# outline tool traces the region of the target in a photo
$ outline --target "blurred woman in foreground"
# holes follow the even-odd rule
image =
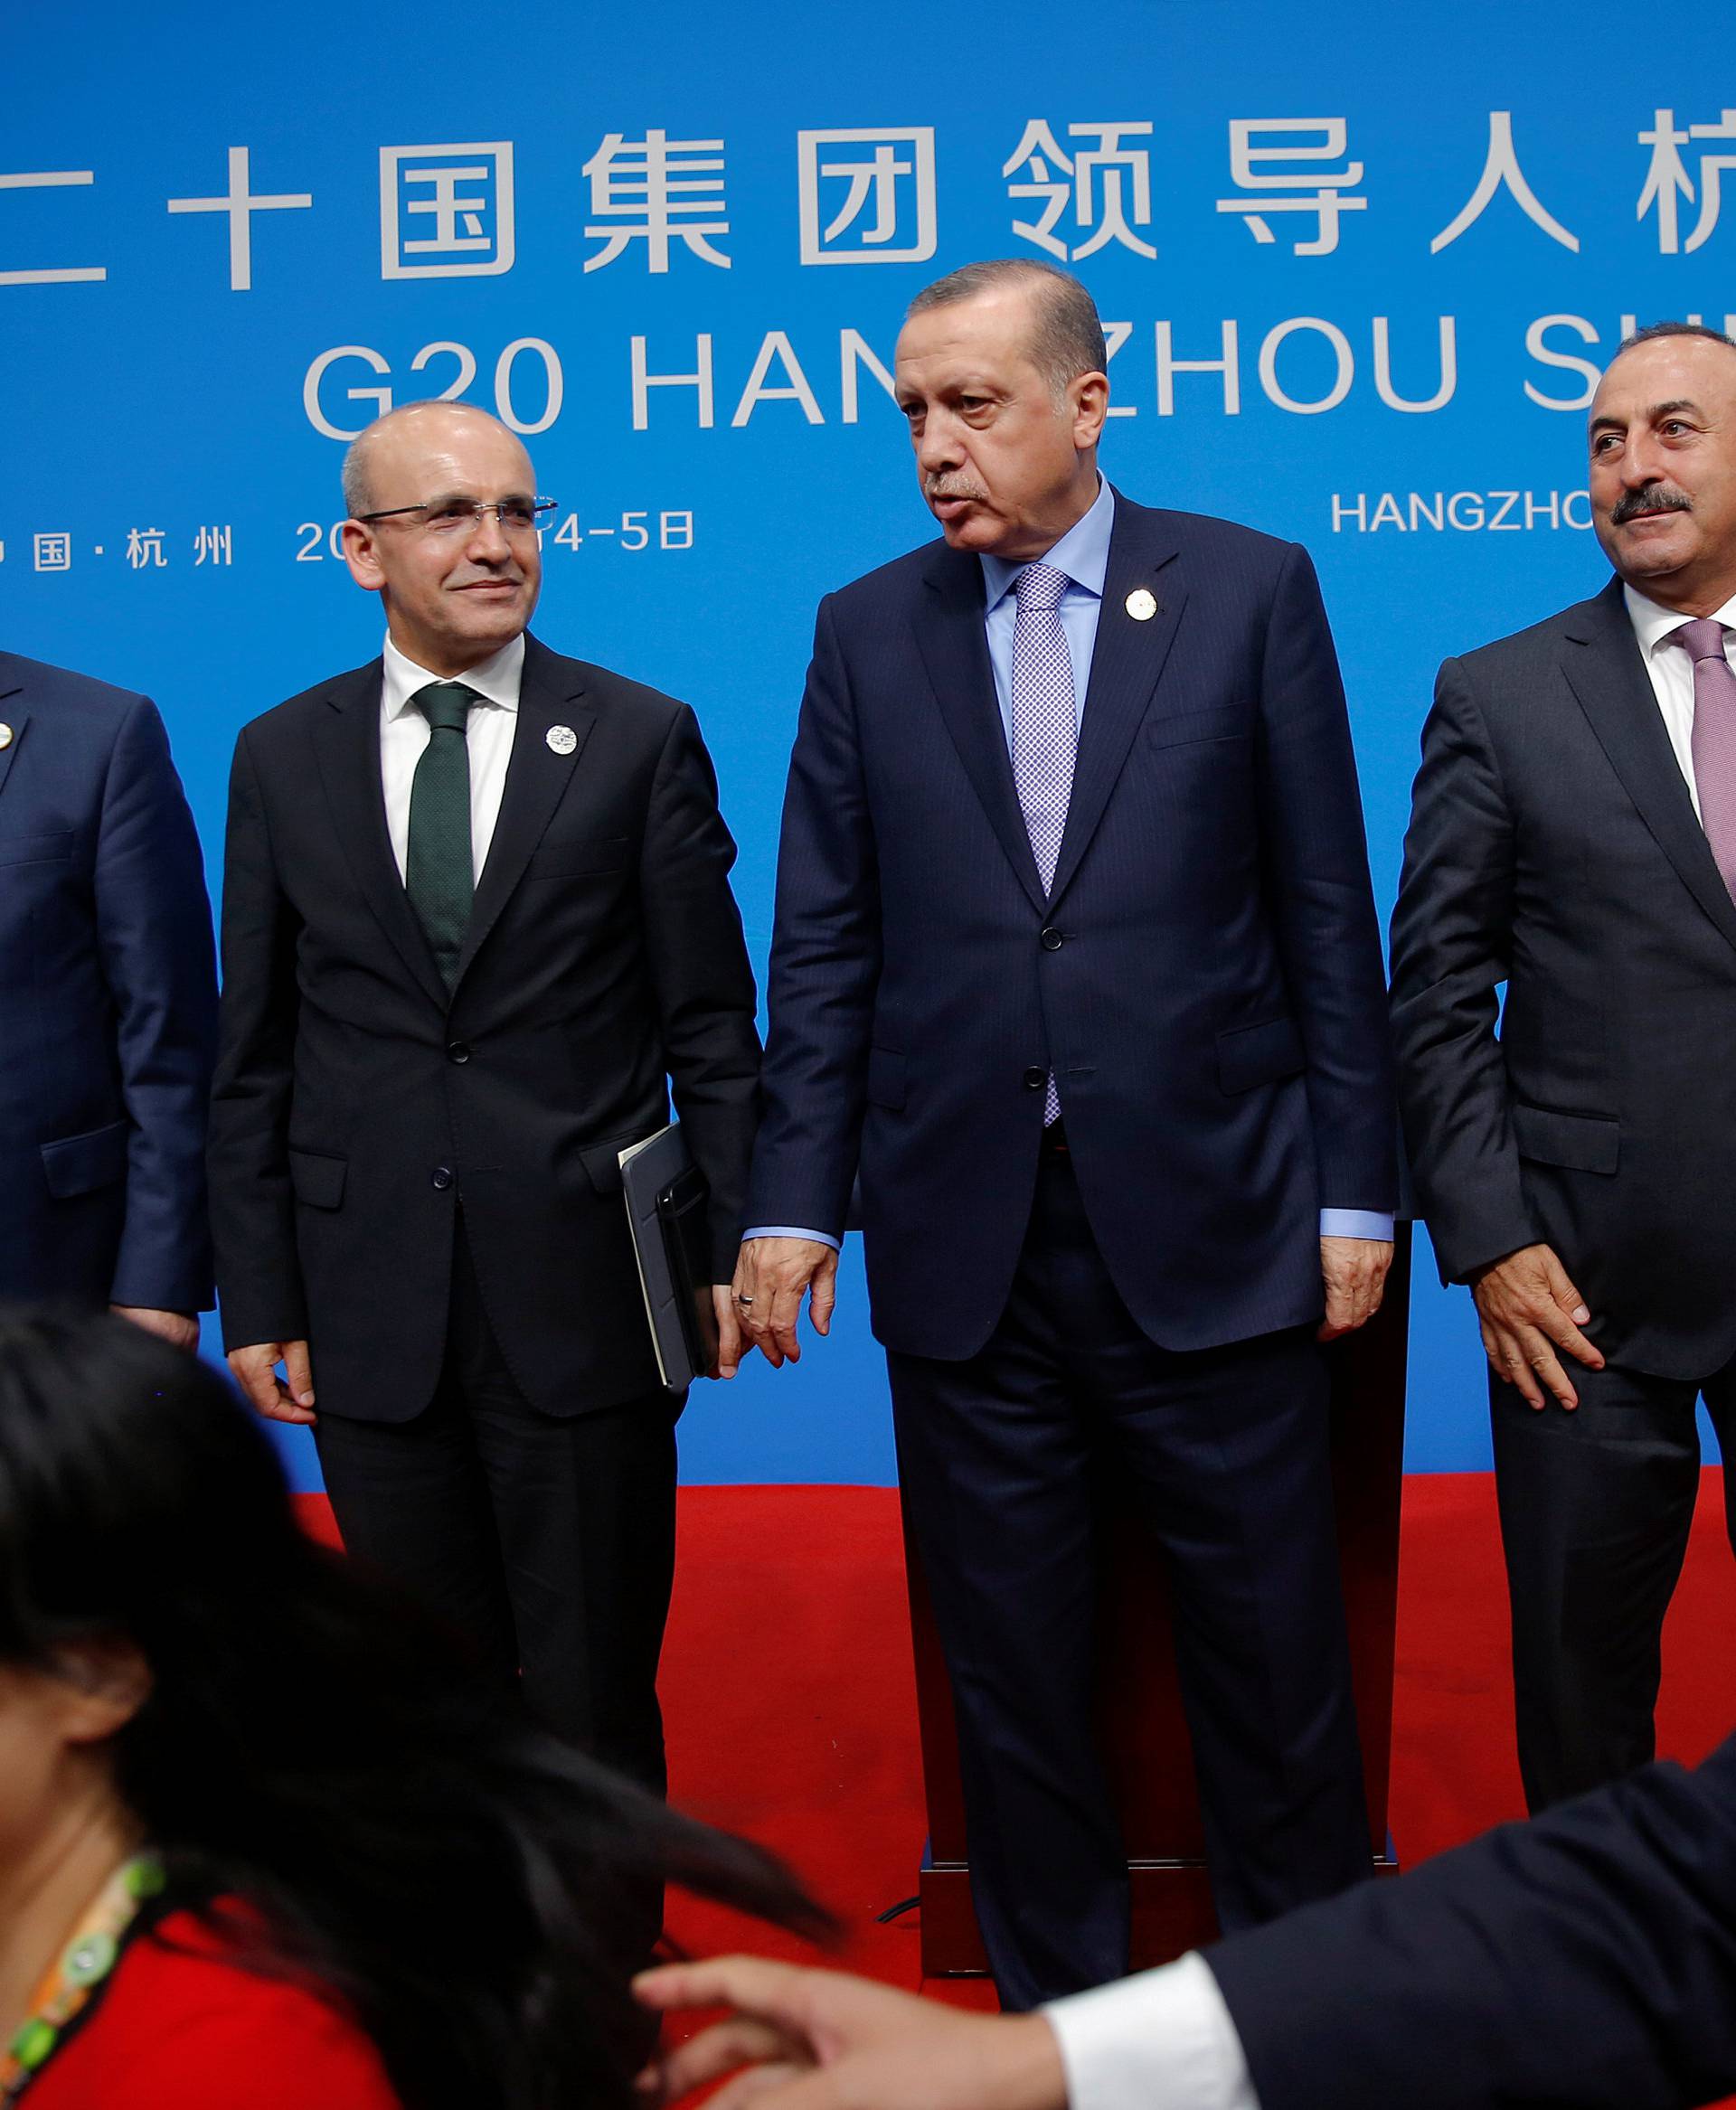
[[[645,1902],[665,1879],[792,1925],[818,1917],[779,1869],[759,1851],[689,1822],[548,1738],[474,1683],[445,1639],[300,1531],[270,1445],[210,1371],[119,1319],[14,1313],[0,1318],[0,2106],[25,2096],[29,2110],[605,2110],[627,2102],[646,2036],[626,1984],[643,1943]]]

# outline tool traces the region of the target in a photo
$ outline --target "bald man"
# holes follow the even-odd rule
[[[711,1192],[716,1282],[728,1285],[738,1241],[760,1069],[754,987],[728,875],[733,858],[709,758],[687,706],[526,636],[540,582],[541,501],[524,445],[494,418],[458,403],[403,407],[363,433],[344,462],[345,556],[356,584],[381,598],[388,630],[382,656],[284,702],[242,730],[232,769],[222,924],[224,994],[210,1158],[219,1284],[231,1368],[262,1415],[312,1425],[335,1513],[349,1550],[417,1589],[551,1728],[660,1791],[665,1779],[655,1678],[674,1565],[675,1421],[683,1402],[660,1388],[627,1228],[617,1153],[667,1121],[669,1089]],[[727,1289],[718,1291],[722,1372],[731,1375],[739,1351]]]

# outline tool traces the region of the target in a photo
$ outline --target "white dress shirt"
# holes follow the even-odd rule
[[[1673,749],[1698,815],[1700,810],[1692,755],[1692,739],[1694,705],[1693,661],[1687,652],[1671,640],[1689,618],[1678,611],[1665,608],[1624,584],[1623,598]],[[1731,627],[1725,640],[1726,657],[1736,669],[1736,596],[1713,613],[1714,618]]]
[[[455,679],[477,692],[467,720],[473,876],[479,881],[497,820],[514,734],[525,645],[522,634],[491,655],[456,677],[439,676],[413,664],[388,637],[383,649],[381,739],[382,787],[391,843],[401,878],[406,875],[410,806],[414,771],[431,737],[428,720],[411,700],[429,683]]]
[[[1211,1968],[1196,1952],[1174,1963],[1051,2004],[1042,2010],[1059,2040],[1071,2110],[1260,2110],[1237,2033]]]

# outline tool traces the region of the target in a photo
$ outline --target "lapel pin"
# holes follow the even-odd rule
[[[577,747],[576,735],[571,727],[561,724],[557,724],[548,729],[545,737],[547,747],[559,757],[571,754]]]
[[[1150,620],[1156,613],[1158,605],[1154,596],[1146,588],[1137,588],[1128,594],[1124,604],[1127,614],[1136,621],[1143,622]]]
[[[0,723],[0,751],[10,746],[14,738],[13,729],[7,724]]]

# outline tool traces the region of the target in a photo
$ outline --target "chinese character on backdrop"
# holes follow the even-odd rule
[[[125,554],[126,560],[132,569],[167,568],[163,547],[165,531],[159,528],[132,529],[128,531]]]
[[[933,127],[880,127],[848,130],[806,130],[797,133],[801,261],[803,265],[922,261],[933,257],[938,243]]]
[[[1484,168],[1476,188],[1458,214],[1430,242],[1431,255],[1448,247],[1478,220],[1500,190],[1505,189],[1523,212],[1536,226],[1571,252],[1579,252],[1580,240],[1547,211],[1533,191],[1518,162],[1509,111],[1495,111],[1489,114],[1489,135]]]
[[[231,563],[231,528],[227,524],[221,526],[200,526],[195,536],[195,568],[208,563],[226,566]]]
[[[656,275],[668,272],[671,241],[682,242],[693,256],[721,268],[731,268],[731,261],[707,239],[730,232],[724,190],[722,140],[670,141],[662,130],[653,128],[641,142],[628,142],[618,133],[609,134],[581,172],[590,184],[592,222],[584,228],[585,238],[603,240],[605,247],[584,261],[586,274],[615,262],[636,240],[644,241],[648,270]]]
[[[388,279],[499,276],[513,268],[515,249],[513,144],[509,141],[382,148],[380,152],[382,278]]]
[[[1697,220],[1684,244],[1679,237],[1678,202],[1695,203],[1695,183],[1679,149],[1697,140],[1726,140],[1736,144],[1736,109],[1725,108],[1717,124],[1696,124],[1679,130],[1672,109],[1655,110],[1653,129],[1637,134],[1638,143],[1653,148],[1646,183],[1636,211],[1642,220],[1649,209],[1656,212],[1659,253],[1671,254],[1697,251],[1714,231],[1721,212],[1721,174],[1736,169],[1736,153],[1701,151],[1698,168],[1699,188]]]
[[[1004,177],[1023,176],[1024,181],[1008,183],[1008,200],[1042,200],[1044,208],[1035,221],[1014,220],[1013,231],[1064,262],[1084,260],[1114,241],[1147,259],[1156,258],[1156,249],[1133,231],[1151,222],[1150,148],[1126,145],[1122,137],[1146,138],[1154,131],[1151,122],[1082,123],[1067,127],[1068,140],[1078,143],[1070,154],[1061,146],[1046,119],[1031,119],[1001,172]],[[1069,233],[1086,237],[1071,245],[1056,229],[1071,209]]]
[[[1267,215],[1277,213],[1308,213],[1316,217],[1312,239],[1297,238],[1291,249],[1296,256],[1331,254],[1338,247],[1340,214],[1366,209],[1367,198],[1344,194],[1362,182],[1363,164],[1347,159],[1347,121],[1341,117],[1231,120],[1229,127],[1231,183],[1255,196],[1218,200],[1218,212],[1243,214],[1256,243],[1269,245],[1277,240]],[[1344,167],[1320,166],[1344,158]]]
[[[37,532],[33,538],[33,569],[38,572],[61,572],[70,570],[71,564],[71,535],[68,532]]]

